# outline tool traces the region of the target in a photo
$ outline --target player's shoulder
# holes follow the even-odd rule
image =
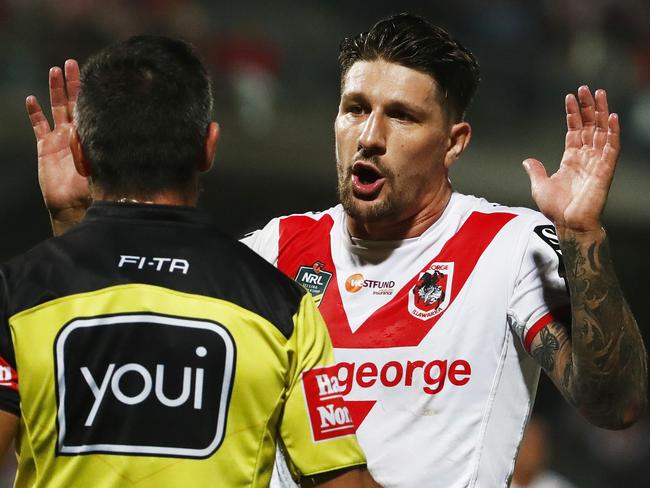
[[[266,232],[274,230],[279,227],[287,225],[295,225],[307,228],[317,225],[322,222],[327,221],[333,221],[337,220],[343,216],[343,210],[340,204],[333,207],[320,211],[310,211],[302,213],[295,213],[277,217],[270,220],[263,226],[258,229],[248,233],[244,236],[244,240],[258,232]]]
[[[327,218],[337,218],[341,216],[344,212],[341,203],[332,207],[323,210],[317,211],[310,211],[302,213],[289,214],[278,218],[282,221],[287,220],[308,219],[316,222],[322,219]]]
[[[514,249],[524,250],[532,246],[536,248],[544,243],[554,249],[559,248],[559,243],[553,223],[539,211],[527,207],[506,205],[493,202],[481,197],[455,193],[452,200],[453,206],[452,211],[459,213],[461,222],[467,222],[472,215],[478,214],[487,215],[488,219],[481,219],[482,224],[489,224],[489,216],[493,215],[498,222],[505,222],[498,233],[502,236],[501,242],[510,242]]]
[[[240,241],[272,263],[276,263],[281,239],[288,240],[294,242],[320,238],[330,231],[335,223],[344,218],[344,212],[340,204],[322,211],[298,213],[277,217],[271,220],[263,227],[247,234]]]
[[[484,198],[475,197],[470,195],[463,195],[465,206],[472,212],[479,212],[489,214],[508,214],[513,216],[503,228],[504,238],[512,243],[515,247],[514,253],[521,253],[522,256],[528,253],[550,252],[561,256],[560,246],[555,227],[551,221],[540,212],[526,207],[505,205],[498,203],[491,202]]]
[[[508,214],[513,216],[511,223],[511,227],[522,228],[531,228],[537,225],[548,225],[552,223],[540,212],[527,207],[507,205],[490,201],[485,198],[469,195],[454,193],[457,202],[457,206],[460,207],[469,214],[476,212],[487,214]]]

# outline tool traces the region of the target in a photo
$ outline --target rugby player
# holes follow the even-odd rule
[[[57,157],[61,147],[80,176],[67,173],[72,182],[82,182],[91,190],[77,193],[93,201],[81,223],[65,235],[44,242],[0,268],[0,446],[2,454],[15,439],[18,456],[17,487],[127,486],[150,487],[268,487],[278,441],[282,444],[303,486],[342,487],[375,487],[354,434],[354,427],[340,390],[320,386],[331,381],[334,359],[327,329],[309,293],[240,243],[221,234],[197,207],[199,173],[210,169],[218,140],[218,126],[212,119],[212,93],[207,71],[186,43],[161,37],[139,36],[106,48],[88,59],[80,77],[76,63],[67,63],[67,91],[59,69],[51,70],[50,83],[54,131],[33,96],[27,101],[41,157]],[[69,183],[41,181],[63,189]]]
[[[335,127],[338,186],[341,204],[325,211],[277,218],[243,241],[313,293],[326,320],[340,369],[331,386],[345,392],[372,475],[385,486],[408,487],[508,486],[518,446],[534,400],[540,369],[546,372],[569,403],[594,425],[621,430],[637,420],[646,407],[647,355],[637,325],[618,284],[601,218],[620,151],[619,116],[609,112],[606,93],[583,86],[565,98],[567,132],[564,153],[558,170],[549,177],[541,162],[528,158],[523,165],[530,178],[533,197],[540,211],[498,205],[454,190],[448,177],[449,169],[468,146],[472,131],[465,114],[479,83],[479,65],[472,54],[444,30],[416,16],[401,14],[378,22],[370,30],[344,40],[340,50],[341,96]],[[70,185],[50,194],[49,183],[69,171],[65,151],[54,155],[39,152],[41,183],[55,232],[65,231],[84,214],[84,194]]]

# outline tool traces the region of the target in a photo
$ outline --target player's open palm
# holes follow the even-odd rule
[[[571,94],[566,96],[567,131],[564,153],[558,170],[549,177],[542,163],[534,159],[527,159],[524,164],[531,181],[532,196],[541,212],[554,222],[559,231],[568,229],[578,232],[586,232],[600,229],[600,221],[614,173],[620,149],[620,133],[619,120],[617,114],[609,114],[605,90],[597,90],[594,97],[587,86],[581,86],[578,90],[578,98]]]
[[[54,218],[59,214],[74,209],[81,208],[85,209],[89,204],[90,198],[87,179],[81,176],[76,172],[69,145],[70,134],[73,126],[73,111],[78,95],[80,83],[79,66],[75,60],[67,60],[65,64],[65,77],[60,67],[52,67],[49,73],[49,88],[52,116],[55,127],[52,129],[36,97],[30,95],[26,100],[26,108],[37,140],[38,170],[39,182],[46,206]]]

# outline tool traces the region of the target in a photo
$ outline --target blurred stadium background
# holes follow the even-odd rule
[[[338,102],[337,48],[341,38],[366,29],[380,17],[403,10],[421,14],[446,27],[477,55],[483,70],[483,82],[467,117],[474,126],[474,140],[451,174],[456,189],[503,203],[532,206],[527,179],[520,162],[530,156],[543,160],[549,170],[557,167],[564,143],[563,95],[584,83],[609,90],[610,107],[621,115],[624,148],[605,218],[621,280],[646,338],[650,332],[650,314],[647,309],[650,272],[647,253],[650,241],[650,3],[646,0],[441,0],[429,2],[375,0],[371,3],[330,0],[277,1],[247,0],[235,3],[204,0],[0,0],[0,144],[3,156],[0,160],[0,259],[5,260],[49,236],[49,225],[37,185],[34,137],[24,111],[25,96],[35,94],[47,105],[47,70],[73,56],[81,61],[103,45],[137,33],[157,33],[185,38],[195,44],[213,74],[216,99],[215,116],[223,128],[215,169],[204,180],[203,206],[210,210],[226,231],[236,237],[281,214],[326,208],[336,202],[332,125]],[[535,411],[547,424],[549,467],[580,487],[650,487],[650,417],[624,432],[608,432],[590,426],[568,407],[546,378],[542,378]],[[0,486],[10,486],[12,476],[10,459]]]

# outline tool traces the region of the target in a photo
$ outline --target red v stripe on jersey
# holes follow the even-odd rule
[[[360,401],[346,400],[346,404],[348,407],[351,414],[351,417],[356,429],[358,429],[363,422],[370,411],[378,401],[374,400],[366,400]]]
[[[450,306],[461,291],[478,260],[500,230],[517,215],[508,213],[487,213],[474,212],[434,258],[425,266],[387,303],[378,309],[354,332],[350,328],[337,284],[336,273],[331,253],[330,232],[334,221],[328,214],[319,220],[301,216],[287,218],[281,222],[278,267],[291,277],[295,277],[300,266],[310,265],[317,261],[325,264],[322,268],[334,274],[320,304],[320,310],[327,323],[334,347],[341,348],[380,348],[417,346],[445,312],[436,315],[424,321],[414,318],[408,311],[408,298],[419,278],[420,272],[427,270],[433,262],[453,262],[452,294],[448,306]]]
[[[408,313],[408,297],[419,278],[420,272],[428,269],[431,264],[437,262],[454,262],[454,268],[450,306],[461,291],[481,255],[501,228],[516,215],[500,213],[487,214],[474,212],[467,220],[455,235],[445,244],[440,253],[425,266],[397,293],[393,299],[377,310],[353,333],[350,328],[343,309],[340,294],[338,288],[331,288],[327,293],[335,295],[322,302],[321,311],[328,325],[334,346],[340,348],[381,348],[415,346],[419,344],[445,312],[439,314],[425,321],[417,320]]]

